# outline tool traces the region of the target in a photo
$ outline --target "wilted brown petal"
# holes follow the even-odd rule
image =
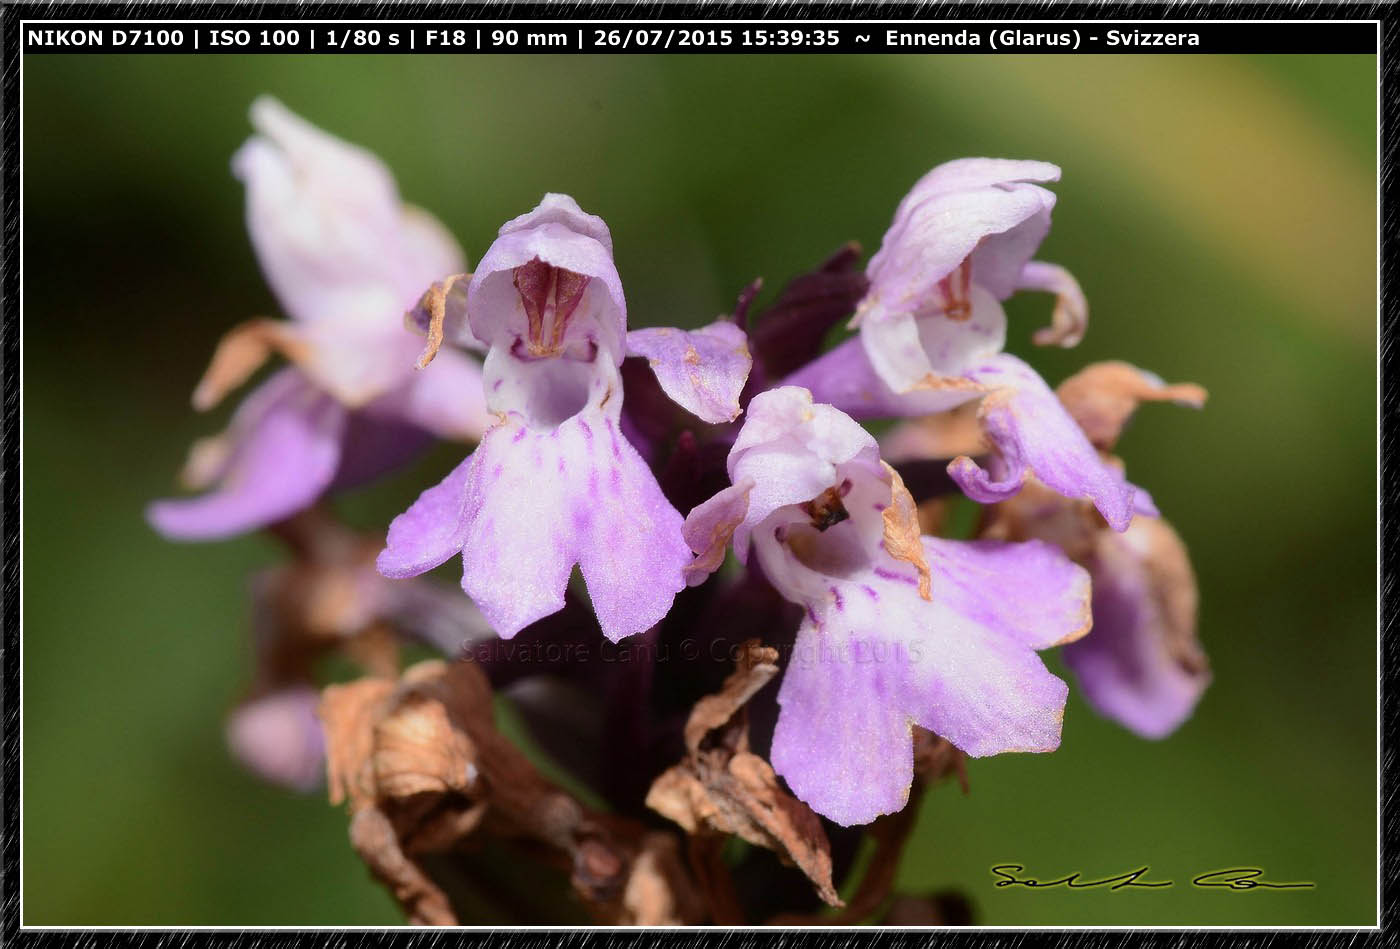
[[[350,836],[352,845],[377,879],[386,886],[404,911],[409,923],[415,925],[456,925],[458,921],[446,895],[416,863],[403,854],[392,822],[375,807],[366,807],[354,812],[351,817]]]
[[[285,322],[266,318],[260,318],[245,322],[226,333],[219,343],[209,365],[194,392],[191,401],[197,410],[204,411],[218,404],[227,393],[240,386],[277,351],[295,362],[304,360],[308,354],[307,346],[297,337],[295,327]]]
[[[454,727],[443,704],[434,697],[409,692],[374,726],[372,768],[378,792],[382,796],[400,798],[422,793],[471,793],[479,776],[476,747],[464,731]]]
[[[416,363],[418,369],[424,369],[432,362],[444,341],[449,302],[453,305],[454,316],[465,319],[465,291],[472,275],[468,273],[448,276],[444,280],[431,285],[412,310],[405,314],[405,327],[426,334],[426,344]]]
[[[495,728],[491,689],[482,671],[473,663],[432,661],[409,668],[398,682],[370,680],[327,688],[322,703],[332,775],[332,801],[350,800],[358,849],[379,878],[389,886],[411,919],[430,922],[440,918],[436,886],[424,888],[426,876],[413,857],[430,853],[449,853],[482,834],[523,845],[520,851],[568,872],[574,891],[600,922],[654,924],[700,922],[703,910],[674,848],[635,822],[596,812],[541,776],[527,758]],[[385,840],[381,820],[392,826],[392,841]],[[360,818],[363,811],[379,817]]]
[[[1124,426],[1142,401],[1172,401],[1179,405],[1201,409],[1208,397],[1203,387],[1188,383],[1168,385],[1155,377],[1125,362],[1108,361],[1092,364],[1064,381],[1056,390],[1061,403],[1085,432],[1092,444],[1102,451],[1112,450]]]
[[[351,683],[328,686],[323,692],[318,714],[326,736],[328,790],[331,804],[337,804],[348,801],[353,812],[372,805],[377,796],[377,789],[371,763],[374,737],[373,724],[396,685],[393,681],[381,679],[363,679]]]
[[[698,701],[684,730],[688,753],[686,759],[657,778],[646,797],[648,806],[682,826],[692,835],[731,834],[771,850],[803,871],[824,901],[833,906],[843,905],[833,886],[830,846],[819,820],[809,807],[782,789],[770,764],[748,750],[747,718],[743,713],[744,704],[777,673],[776,651],[750,640],[743,648],[738,664],[718,693]]]
[[[617,921],[617,925],[654,926],[684,925],[703,918],[704,910],[698,894],[688,876],[674,834],[648,833],[642,840],[641,849],[632,862],[632,868],[622,895],[622,912]]]
[[[719,693],[701,698],[696,704],[687,722],[684,733],[687,749],[693,753],[699,752],[702,742],[713,732],[725,728],[751,697],[777,674],[777,650],[763,646],[755,639],[744,643],[737,661],[735,671],[727,677]],[[747,735],[746,722],[741,722],[742,731],[739,739],[747,749]]]
[[[931,600],[931,574],[924,553],[916,507],[898,472],[886,462],[880,462],[891,477],[892,496],[890,505],[883,511],[885,549],[895,559],[905,561],[913,565],[919,574],[918,588],[920,596],[926,600]]]

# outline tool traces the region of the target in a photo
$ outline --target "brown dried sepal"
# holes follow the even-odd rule
[[[727,678],[720,692],[698,701],[685,727],[686,759],[657,778],[647,796],[647,805],[694,835],[731,834],[776,852],[780,858],[801,868],[823,900],[834,907],[843,905],[833,885],[829,842],[814,811],[782,789],[770,764],[749,750],[747,718],[743,708],[749,699],[777,674],[776,651],[751,640],[743,646],[735,671]]]
[[[405,326],[411,329],[421,328],[426,316],[426,346],[417,360],[416,367],[421,370],[430,364],[444,343],[448,300],[454,289],[459,289],[459,295],[473,274],[467,273],[448,276],[444,280],[432,284],[419,300],[414,309],[405,314]]]
[[[931,572],[925,557],[919,523],[917,509],[910,494],[897,471],[887,463],[881,462],[891,479],[892,503],[883,511],[884,531],[883,540],[886,551],[895,559],[905,561],[914,566],[919,575],[918,588],[920,596],[926,600],[931,600]]]
[[[1056,392],[1062,404],[1083,430],[1091,443],[1101,451],[1112,451],[1124,426],[1141,402],[1148,401],[1172,401],[1179,405],[1202,409],[1207,398],[1207,391],[1198,385],[1187,383],[1168,385],[1155,377],[1125,362],[1107,361],[1090,365],[1061,383]]]
[[[600,922],[657,925],[700,921],[699,903],[677,854],[635,822],[596,812],[541,776],[530,761],[495,728],[491,692],[483,673],[473,663],[433,661],[411,667],[397,683],[370,679],[326,689],[321,709],[327,740],[332,802],[350,801],[354,846],[377,877],[387,885],[413,922],[455,923],[445,896],[415,859],[422,854],[455,852],[485,833],[568,872],[573,889]]]
[[[318,713],[326,739],[328,788],[330,803],[337,805],[348,801],[352,812],[373,805],[378,796],[377,785],[371,763],[374,747],[374,726],[396,686],[393,681],[382,679],[362,679],[346,684],[328,686],[323,692]]]
[[[392,798],[408,798],[418,794],[471,794],[478,778],[477,749],[465,730],[454,726],[446,706],[435,693],[436,689],[421,691],[410,688],[400,690],[393,705],[373,726],[373,751],[369,762],[378,796]],[[433,662],[411,668],[419,680],[431,684],[445,673],[445,663]]]
[[[231,391],[239,387],[276,352],[295,362],[304,361],[308,355],[308,347],[296,334],[295,327],[287,322],[260,317],[241,324],[224,335],[217,346],[213,357],[192,396],[193,407],[202,412],[215,406]]]
[[[398,844],[397,830],[388,816],[373,806],[352,811],[349,836],[353,847],[377,879],[386,886],[403,910],[409,925],[452,926],[458,922],[447,895],[424,871],[418,864],[403,853]]]

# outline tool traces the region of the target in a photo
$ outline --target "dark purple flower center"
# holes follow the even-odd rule
[[[529,358],[555,357],[562,353],[566,331],[591,277],[551,265],[537,258],[514,269],[513,279],[527,316],[527,336],[523,353],[517,354]]]
[[[819,496],[801,505],[802,509],[811,519],[811,525],[820,532],[824,532],[831,527],[848,519],[851,515],[844,505],[842,499],[851,489],[851,481],[847,478],[839,485],[829,488]]]

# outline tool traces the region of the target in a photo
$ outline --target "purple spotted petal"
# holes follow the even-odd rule
[[[251,393],[240,406],[224,438],[228,456],[214,476],[216,488],[200,497],[156,501],[147,508],[148,521],[167,538],[178,540],[210,540],[227,538],[283,519],[313,503],[333,479],[341,456],[341,438],[346,422],[346,410],[333,399],[316,389],[295,369],[284,369]]]
[[[911,499],[864,429],[831,405],[814,404],[808,390],[788,386],[755,395],[728,461],[733,486],[693,510],[685,528],[699,569],[713,569],[718,544],[733,524],[736,551],[752,544],[769,584],[806,613],[778,695],[781,710],[773,739],[772,762],[797,795],[822,814],[845,825],[864,823],[904,807],[912,778],[911,723],[931,729],[974,757],[1012,751],[1049,751],[1058,746],[1067,686],[1044,668],[1035,649],[1067,642],[1088,628],[1088,575],[1050,544],[915,540]]]
[[[1043,649],[1080,639],[1091,629],[1090,576],[1085,569],[1069,560],[1058,546],[1037,539],[1013,544],[994,541],[959,541],[924,536],[923,545],[942,603],[963,616],[974,618],[989,627],[999,629],[1033,649]]]
[[[1012,356],[1003,353],[967,375],[993,391],[984,398],[980,411],[984,431],[998,451],[1004,471],[990,472],[965,455],[949,464],[949,473],[969,497],[983,504],[1001,501],[1015,495],[1030,474],[1058,493],[1071,499],[1088,498],[1115,530],[1124,531],[1133,517],[1135,489],[1118,470],[1103,460],[1045,382],[1028,365]]]
[[[1020,634],[1003,624],[1008,614],[990,606],[999,592],[1019,582],[1014,558],[992,570],[993,553],[984,549],[978,569],[990,570],[992,582],[979,597],[958,588],[958,581],[934,571],[931,600],[919,596],[915,571],[891,561],[862,576],[832,584],[824,603],[811,605],[779,693],[781,711],[773,741],[772,762],[794,791],[820,813],[843,825],[860,824],[900,809],[906,801],[912,774],[911,722],[931,729],[974,757],[1014,751],[1043,752],[1058,748],[1067,686],[1049,672]],[[1058,586],[1048,577],[1045,586],[1051,611],[1061,600],[1081,598],[1083,590]]]
[[[645,463],[618,430],[616,422],[598,413],[586,412],[567,421],[551,432],[534,431],[517,424],[506,424],[488,434],[477,453],[476,483],[468,489],[479,502],[464,539],[464,586],[500,635],[508,637],[535,620],[560,608],[570,568],[578,562],[604,634],[614,641],[649,629],[668,612],[675,594],[686,585],[681,572],[692,557],[681,536],[682,518],[665,499]]]
[[[1195,638],[1196,606],[1195,584],[1182,544],[1171,529],[1160,521],[1137,519],[1123,535],[1102,533],[1089,566],[1093,575],[1093,632],[1064,648],[1064,658],[1090,704],[1099,712],[1141,736],[1155,739],[1167,736],[1189,717],[1211,679],[1208,666]]]
[[[718,423],[731,421],[740,415],[739,395],[748,377],[752,364],[745,332],[732,322],[721,320],[700,329],[689,332],[667,327],[636,330],[628,333],[626,339],[628,354],[646,357],[666,395],[705,422]]]
[[[794,649],[784,672],[778,699],[781,707],[773,738],[770,761],[798,798],[808,803],[816,812],[844,826],[868,823],[882,814],[895,813],[906,805],[914,773],[910,715],[899,700],[907,690],[912,669],[906,654],[885,662],[857,662],[857,656],[873,656],[887,644],[869,638],[870,630],[852,631],[839,613],[835,618],[804,619]]]
[[[409,576],[429,569],[461,549],[464,563],[463,586],[501,637],[509,638],[525,626],[561,608],[571,568],[578,563],[603,632],[614,641],[649,629],[667,613],[675,596],[686,584],[681,572],[693,559],[681,536],[682,518],[663,497],[649,468],[621,434],[615,421],[599,412],[586,411],[549,430],[533,430],[514,418],[488,432],[475,453],[441,484],[426,493],[391,525],[387,549],[379,556],[379,570],[389,576]]]
[[[377,556],[376,567],[383,576],[399,579],[416,576],[444,563],[461,550],[470,509],[473,468],[477,463],[481,448],[465,459],[439,484],[424,491],[411,507],[391,521],[386,540],[386,548]],[[488,433],[482,444],[486,445],[493,433]]]

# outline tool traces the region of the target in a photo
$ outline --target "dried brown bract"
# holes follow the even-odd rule
[[[213,408],[230,392],[244,383],[275,354],[281,354],[294,363],[306,361],[310,355],[310,349],[298,336],[292,324],[266,318],[257,318],[243,323],[226,333],[219,343],[209,365],[191,397],[196,410],[203,411]]]
[[[815,812],[782,789],[770,764],[749,750],[747,718],[744,707],[748,700],[777,674],[776,651],[751,640],[743,645],[736,669],[725,682],[720,692],[698,701],[685,728],[686,760],[657,777],[647,797],[648,806],[679,824],[691,835],[731,834],[777,853],[781,859],[798,867],[810,879],[819,896],[831,906],[843,905],[833,886],[829,841]]]
[[[352,842],[373,873],[389,888],[414,923],[452,924],[457,921],[446,891],[420,862],[425,855],[461,853],[491,838],[513,846],[520,853],[566,873],[576,895],[600,923],[659,925],[698,922],[702,912],[673,840],[627,820],[595,811],[549,780],[495,727],[491,691],[482,671],[473,663],[432,661],[409,668],[397,683],[367,680],[326,688],[321,707],[328,745],[332,803],[350,802]]]
[[[1111,451],[1116,444],[1123,427],[1142,401],[1171,401],[1179,405],[1202,408],[1207,398],[1206,389],[1191,383],[1168,385],[1155,376],[1124,362],[1108,361],[1092,364],[1064,381],[1056,390],[1058,397],[1069,413],[1084,431],[1093,445],[1102,451]]]
[[[422,330],[426,336],[425,347],[415,364],[418,369],[425,369],[434,359],[444,342],[450,308],[455,332],[465,321],[465,294],[472,275],[468,273],[451,275],[439,282],[433,284],[426,290],[413,310],[405,314],[405,326],[411,330]]]

